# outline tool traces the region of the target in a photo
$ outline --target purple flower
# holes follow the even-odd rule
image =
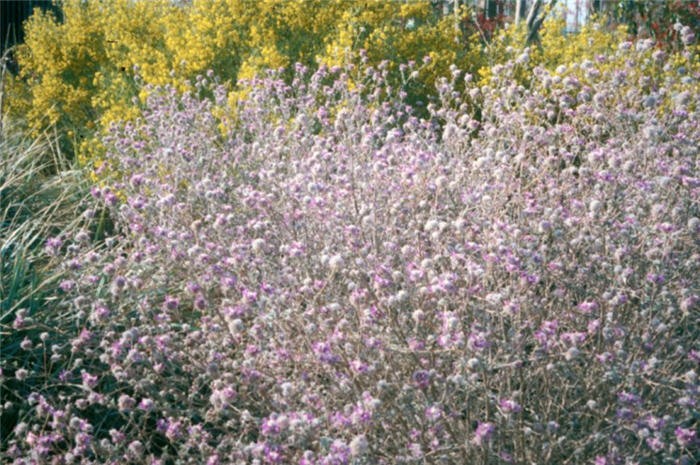
[[[511,413],[518,413],[523,410],[522,409],[522,408],[519,404],[512,400],[508,399],[502,399],[499,403],[500,407],[505,411]]]
[[[195,298],[194,303],[195,308],[199,310],[204,310],[206,309],[208,304],[207,300],[202,293],[198,293]]]
[[[472,441],[473,443],[481,446],[489,442],[495,430],[495,426],[489,422],[479,422]]]
[[[692,446],[696,443],[696,438],[697,432],[694,430],[678,427],[677,426],[675,433],[678,444],[684,447],[688,448]]]
[[[682,42],[686,45],[689,45],[693,43],[695,39],[695,33],[694,33],[692,28],[688,26],[683,26],[683,27],[680,32]]]
[[[156,421],[156,428],[158,432],[164,433],[167,431],[169,424],[168,420],[161,418]]]
[[[191,281],[187,283],[186,287],[187,291],[191,294],[195,294],[201,290],[201,287],[195,282]]]
[[[28,338],[26,336],[20,344],[21,349],[27,351],[32,349],[33,348],[33,344],[31,340]]]
[[[646,438],[646,443],[654,452],[658,452],[662,450],[665,446],[664,442],[659,438],[659,437],[655,436],[654,437],[650,437]]]
[[[564,342],[572,346],[576,346],[582,343],[586,338],[586,332],[565,332],[560,335],[560,339]]]
[[[164,310],[176,310],[178,307],[179,303],[179,299],[176,298],[171,296],[166,296],[165,299],[164,306]]]
[[[83,385],[88,388],[90,389],[94,388],[97,384],[99,378],[95,375],[90,374],[89,372],[83,371],[81,373],[82,381]]]
[[[139,441],[133,441],[128,445],[128,449],[130,453],[137,457],[140,457],[144,452],[144,448],[143,444]]]
[[[126,436],[121,431],[114,429],[109,429],[109,434],[111,438],[113,443],[118,444],[122,443],[126,438]]]
[[[425,410],[425,416],[429,421],[434,422],[438,420],[442,417],[442,410],[439,406],[433,405],[428,407]]]
[[[352,370],[356,373],[361,374],[367,371],[368,367],[368,365],[360,360],[354,360],[350,362],[350,366]]]
[[[653,416],[649,416],[646,421],[647,425],[653,430],[657,431],[662,429],[665,425],[666,423],[663,419]]]
[[[490,346],[490,343],[487,337],[487,334],[483,332],[476,332],[469,335],[467,345],[471,350],[476,351],[482,351]]]
[[[62,245],[62,241],[60,237],[56,237],[54,238],[50,238],[46,240],[45,250],[47,254],[53,256],[57,256],[59,253]]]
[[[181,437],[182,435],[181,429],[182,425],[182,421],[176,421],[174,422],[170,422],[166,430],[165,434],[167,438],[173,441]]]
[[[148,411],[153,409],[154,407],[154,401],[148,398],[144,398],[139,402],[138,406],[141,410]]]
[[[637,395],[623,391],[618,393],[618,398],[621,403],[632,404],[640,404],[641,402],[641,398]]]
[[[120,396],[118,400],[118,405],[120,410],[128,410],[134,407],[135,403],[135,400],[129,396],[125,394],[120,395]]]
[[[512,455],[505,452],[501,452],[499,455],[500,458],[506,463],[513,463],[514,461],[514,459]]]
[[[116,276],[113,283],[118,289],[122,289],[126,287],[127,281],[123,276]]]
[[[424,370],[418,370],[413,374],[412,378],[415,385],[422,389],[424,389],[428,387],[430,383],[430,377],[431,379],[430,373]]]

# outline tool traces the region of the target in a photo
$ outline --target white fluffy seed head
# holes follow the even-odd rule
[[[354,457],[358,457],[364,455],[367,451],[369,447],[368,441],[364,435],[358,435],[351,441],[349,445],[350,449],[350,454]]]
[[[412,313],[412,317],[415,322],[417,323],[423,321],[425,317],[425,313],[421,309],[417,309]]]
[[[337,254],[333,256],[328,260],[328,265],[331,270],[335,272],[339,271],[343,268],[344,264],[344,260],[342,256],[338,254]]]
[[[425,223],[424,228],[426,232],[431,232],[439,228],[439,224],[437,220],[430,220]]]
[[[580,352],[576,347],[572,347],[568,349],[564,355],[565,359],[568,361],[575,359],[579,356]]]
[[[480,362],[478,358],[472,358],[467,361],[467,367],[471,370],[476,370],[479,368],[480,364]]]

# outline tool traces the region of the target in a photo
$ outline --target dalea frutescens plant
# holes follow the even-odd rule
[[[14,373],[12,383],[33,382],[34,391],[17,402],[23,413],[4,443],[2,453],[16,464],[43,463],[279,463],[316,464],[471,463],[692,464],[697,457],[698,337],[699,206],[698,145],[700,133],[697,92],[675,90],[680,79],[695,81],[698,76],[670,72],[656,87],[640,87],[632,72],[649,50],[626,43],[618,52],[570,67],[584,72],[586,81],[537,68],[529,93],[512,79],[517,63],[506,63],[488,87],[478,87],[457,69],[437,84],[441,102],[429,106],[431,120],[420,120],[385,83],[386,69],[322,68],[310,75],[301,65],[291,86],[274,74],[253,81],[233,120],[215,118],[210,110],[226,101],[226,92],[202,77],[193,84],[213,94],[213,101],[152,87],[142,121],[115,127],[104,141],[110,160],[130,176],[93,191],[111,210],[120,234],[97,249],[79,235],[71,245],[47,242],[68,273],[60,288],[74,318],[65,343],[50,345],[29,339],[27,349],[45,353]],[[604,62],[625,55],[628,68],[607,69]],[[483,107],[480,123],[466,111],[475,101]]]

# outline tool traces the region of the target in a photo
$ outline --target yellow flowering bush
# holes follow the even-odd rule
[[[12,82],[11,111],[26,116],[28,127],[36,133],[55,126],[69,146],[77,149],[79,160],[99,165],[102,151],[96,135],[117,120],[136,120],[147,97],[144,84],[159,86],[170,85],[179,91],[194,90],[194,78],[210,70],[229,86],[228,105],[233,108],[246,91],[244,86],[234,86],[238,80],[250,79],[265,69],[286,68],[282,76],[290,83],[295,62],[314,70],[319,64],[344,67],[352,63],[384,68],[392,91],[403,91],[411,105],[435,95],[435,84],[441,76],[449,76],[452,65],[477,76],[483,85],[491,82],[496,64],[521,57],[517,77],[526,86],[536,65],[553,70],[563,64],[592,58],[614,48],[627,36],[624,27],[609,32],[595,23],[584,27],[579,34],[567,35],[562,19],[552,18],[542,26],[540,46],[524,49],[525,30],[512,26],[498,32],[493,40],[485,44],[470,21],[470,12],[465,7],[456,14],[443,15],[429,0],[406,1],[306,0],[194,0],[179,5],[168,0],[64,0],[61,23],[50,14],[38,12],[26,22],[26,43],[17,50],[20,78]],[[690,59],[679,54],[677,66],[696,67]],[[418,62],[410,76],[401,65],[412,61]],[[223,114],[227,109],[213,108]]]
[[[180,6],[166,0],[114,0],[94,1],[66,0],[63,5],[63,21],[59,22],[50,13],[36,13],[26,24],[26,43],[18,49],[18,60],[26,90],[14,93],[13,110],[26,114],[29,127],[36,132],[53,125],[74,144],[84,160],[93,159],[102,151],[96,144],[95,131],[108,128],[113,121],[136,119],[146,96],[138,92],[134,81],[137,74],[145,84],[171,85],[181,91],[191,89],[191,80],[210,69],[225,82],[251,78],[264,69],[286,67],[285,77],[290,79],[292,66],[296,61],[313,68],[320,62],[331,65],[348,63],[359,49],[366,49],[370,66],[388,59],[391,63],[390,78],[397,85],[403,81],[396,64],[429,56],[432,60],[413,84],[412,95],[433,93],[435,78],[446,73],[450,64],[466,65],[466,40],[454,17],[441,18],[428,0],[401,2],[338,0],[257,1],[241,0],[196,0]]]
[[[292,2],[232,0],[195,0],[189,5],[177,6],[166,0],[118,0],[87,2],[67,0],[63,7],[65,21],[59,22],[48,13],[37,13],[26,24],[27,41],[18,51],[18,60],[31,95],[32,114],[28,116],[34,129],[61,122],[77,128],[106,114],[107,121],[128,116],[133,94],[134,67],[138,67],[138,73],[146,83],[157,85],[171,84],[181,90],[188,88],[186,81],[210,69],[224,79],[236,79],[241,65],[247,72],[240,77],[251,77],[261,69],[271,67],[285,67],[297,61],[310,63],[344,8],[351,2],[347,0],[332,1],[329,5],[319,0]]]
[[[609,30],[603,26],[601,22],[594,20],[586,24],[576,33],[567,33],[565,20],[560,16],[550,16],[542,25],[539,44],[525,48],[527,33],[524,23],[517,26],[511,25],[499,31],[493,40],[484,51],[483,61],[488,64],[479,70],[481,84],[488,84],[494,75],[493,66],[514,59],[519,67],[515,76],[523,85],[527,85],[532,76],[532,70],[537,66],[553,70],[562,65],[585,60],[593,60],[597,57],[613,50],[628,36],[624,26]]]
[[[405,3],[391,2],[370,2],[366,5],[358,4],[343,13],[335,35],[327,38],[325,50],[319,61],[330,66],[341,65],[357,59],[356,51],[363,50],[361,59],[370,66],[377,66],[383,62],[388,71],[388,81],[393,86],[402,88],[408,95],[408,101],[412,103],[434,93],[437,78],[448,75],[451,64],[466,69],[478,68],[477,63],[470,63],[468,59],[480,56],[469,53],[472,48],[480,46],[477,41],[470,42],[459,24],[465,15],[466,11],[456,17],[452,15],[440,16],[430,3],[426,1]],[[423,64],[420,74],[411,79],[403,73],[399,65],[414,61]]]
[[[96,91],[92,78],[106,59],[104,35],[97,24],[91,20],[91,10],[94,6],[76,4],[67,5],[64,24],[58,24],[50,13],[37,11],[26,25],[26,43],[18,49],[18,59],[21,69],[20,76],[26,80],[28,103],[26,116],[31,128],[36,130],[59,123],[74,127],[81,127],[94,120],[95,114],[91,110],[91,99]]]
[[[638,41],[634,43],[625,40],[629,38],[627,27],[622,25],[611,31],[606,29],[601,22],[594,22],[583,27],[580,33],[570,38],[565,35],[563,21],[551,21],[546,25],[542,38],[542,47],[534,52],[534,62],[545,68],[553,71],[562,78],[569,76],[578,80],[584,86],[595,89],[595,80],[587,75],[585,68],[569,65],[573,63],[582,63],[595,60],[602,71],[618,72],[621,80],[621,89],[626,86],[626,91],[641,94],[652,94],[657,101],[661,111],[668,111],[675,106],[675,101],[680,93],[687,91],[696,92],[700,89],[695,79],[677,79],[678,74],[695,75],[700,72],[700,62],[697,58],[700,49],[697,45],[691,44],[671,50],[651,39]],[[626,50],[633,45],[644,59],[640,62],[630,65]],[[691,103],[688,108],[695,108]],[[615,49],[618,53],[612,54]]]

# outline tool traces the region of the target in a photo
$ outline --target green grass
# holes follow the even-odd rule
[[[36,309],[56,278],[57,272],[50,267],[54,266],[44,253],[45,239],[61,234],[70,235],[85,225],[85,219],[81,213],[85,209],[88,192],[87,182],[80,171],[71,169],[47,136],[39,140],[29,140],[17,126],[4,121],[0,145],[0,323],[4,326],[18,308]]]
[[[11,433],[16,423],[21,420],[17,402],[35,388],[31,383],[17,383],[12,376],[17,369],[38,363],[37,354],[28,357],[19,347],[25,336],[37,342],[39,332],[49,332],[52,342],[60,342],[64,330],[72,324],[70,312],[57,289],[63,273],[61,261],[45,252],[46,239],[60,235],[69,238],[82,229],[95,231],[94,220],[87,218],[84,212],[95,204],[90,195],[90,183],[82,170],[76,168],[58,147],[55,135],[47,134],[35,140],[28,136],[22,121],[11,120],[0,113],[0,366],[4,374],[0,378],[0,443],[5,444],[6,434]],[[12,326],[19,311],[25,312],[28,317],[26,326],[18,330]],[[2,107],[2,76],[0,76],[0,111]]]

